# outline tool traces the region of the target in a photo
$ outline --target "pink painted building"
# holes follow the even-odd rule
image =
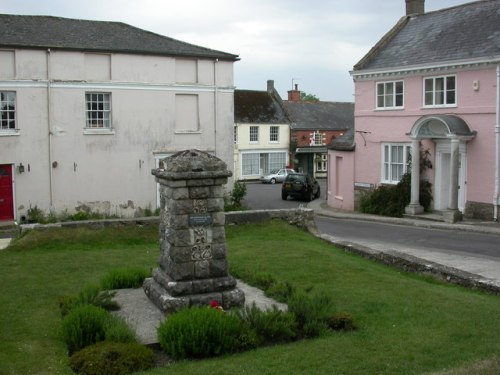
[[[500,70],[500,0],[485,0],[428,13],[424,13],[424,0],[406,0],[407,13],[368,53],[354,68],[351,74],[355,83],[355,132],[337,140],[329,150],[328,204],[335,208],[354,210],[360,193],[384,184],[396,184],[407,170],[410,159],[414,164],[420,157],[420,149],[428,150],[433,169],[427,169],[420,177],[418,168],[412,169],[412,189],[410,205],[406,209],[407,214],[419,214],[424,211],[419,202],[419,181],[423,178],[432,182],[433,210],[443,214],[446,221],[455,221],[461,216],[498,220],[500,178],[499,74]]]

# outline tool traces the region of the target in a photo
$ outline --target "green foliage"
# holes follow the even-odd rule
[[[237,310],[235,313],[240,319],[248,323],[255,331],[259,340],[259,344],[268,344],[291,341],[297,336],[297,324],[294,315],[291,313],[279,310],[274,304],[272,310],[263,311],[257,308],[254,302],[251,306],[246,306],[240,310]]]
[[[405,207],[410,203],[411,189],[411,173],[407,172],[402,177],[400,181],[397,185],[383,185],[369,193],[361,197],[360,202],[360,211],[366,213],[396,217],[402,217],[405,211]],[[420,184],[420,203],[427,212],[430,209],[432,200],[432,190],[430,182],[421,179]]]
[[[228,196],[225,197],[224,200],[225,205],[224,208],[225,211],[232,211],[245,210],[245,206],[242,204],[242,200],[243,200],[247,193],[247,187],[245,183],[241,181],[235,181],[233,186],[233,190],[230,191]]]
[[[43,210],[37,207],[39,206],[35,205],[34,207],[31,207],[27,210],[28,222],[37,223],[46,223],[47,219],[45,214]]]
[[[74,308],[85,305],[92,305],[100,307],[107,310],[117,310],[119,307],[117,303],[113,299],[116,293],[112,291],[102,290],[97,285],[87,285],[80,293],[74,296],[68,296],[60,297],[59,304],[62,316],[65,316]]]
[[[411,191],[411,156],[409,159],[410,164],[407,172],[402,177],[397,185],[383,185],[379,187],[371,192],[360,197],[360,212],[387,216],[398,217],[402,217],[405,211],[405,207],[410,203]],[[431,204],[433,199],[432,194],[432,184],[427,180],[421,179],[419,183],[419,202],[426,212],[431,209]],[[429,158],[430,154],[429,150],[420,149],[420,160],[419,169],[420,173],[428,169],[432,169],[432,163]]]
[[[135,342],[136,340],[134,333],[123,320],[110,314],[102,308],[92,305],[82,305],[72,309],[63,319],[62,326],[64,340],[68,348],[70,354],[80,350],[85,347],[94,343],[105,340],[117,342]]]
[[[187,358],[199,358],[215,356],[245,350],[256,346],[257,340],[255,332],[243,321],[236,316],[208,307],[194,307],[181,310],[171,315],[159,326],[158,337],[160,345],[169,355],[176,359]]]
[[[332,314],[333,308],[334,308],[331,296],[323,292],[317,293],[311,295],[302,291],[297,291],[292,297],[288,303],[288,308],[290,312],[294,314],[297,322],[299,334],[303,337],[315,337],[324,334],[328,328],[328,321]]]
[[[135,334],[128,324],[121,318],[114,315],[109,314],[105,323],[105,340],[108,341],[127,343],[132,342],[136,342],[136,338]]]
[[[145,347],[137,343],[132,343],[110,342],[106,341],[91,345],[73,354],[70,358],[70,366],[75,372],[87,375],[121,375],[136,371],[149,369],[154,365],[154,354],[151,349]]]
[[[295,288],[289,281],[278,281],[272,274],[261,272],[249,272],[248,270],[244,270],[232,267],[231,272],[235,277],[243,279],[250,284],[264,291],[266,295],[280,302],[286,303],[295,292]]]
[[[315,102],[320,100],[316,95],[307,93],[305,92],[301,92],[300,95],[300,100],[303,101],[311,101]]]
[[[147,278],[150,274],[148,270],[140,268],[128,268],[124,269],[115,269],[110,271],[106,276],[101,279],[101,287],[104,289],[111,289],[134,288],[139,288],[142,284],[145,278]]]
[[[349,313],[345,312],[338,312],[331,316],[328,321],[328,325],[332,330],[339,331],[348,331],[355,330],[356,326],[354,325],[352,317]]]
[[[75,308],[69,312],[67,316],[63,319],[62,326],[63,336],[69,352],[71,354],[99,341],[103,341],[105,338],[105,330],[108,317],[108,313],[102,308],[91,305],[83,305]]]

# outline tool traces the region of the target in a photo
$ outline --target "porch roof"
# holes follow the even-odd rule
[[[422,139],[451,138],[460,138],[471,139],[475,137],[477,133],[476,131],[471,131],[467,123],[460,117],[453,115],[428,115],[420,118],[413,126],[411,130],[407,135],[411,138]]]

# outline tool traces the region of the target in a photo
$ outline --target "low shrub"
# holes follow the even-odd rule
[[[160,345],[167,354],[176,359],[189,358],[203,358],[236,352],[255,347],[257,343],[256,333],[243,321],[236,316],[208,307],[194,307],[181,310],[171,315],[159,326],[158,337]]]
[[[259,340],[259,345],[264,344],[270,344],[291,341],[297,336],[297,324],[294,315],[288,312],[279,310],[276,306],[273,306],[272,310],[263,311],[257,308],[256,304],[254,303],[250,306],[246,306],[234,313],[242,320],[248,323],[248,325],[254,329]]]
[[[229,191],[229,195],[225,196],[224,201],[224,209],[226,212],[233,211],[245,210],[247,208],[241,203],[247,193],[247,187],[245,183],[241,181],[236,181],[233,186],[233,190]]]
[[[69,353],[71,354],[89,345],[105,340],[119,342],[132,342],[136,341],[134,333],[123,320],[110,314],[102,308],[92,305],[84,305],[73,308],[63,320],[62,325],[63,338],[68,348]]]
[[[128,342],[136,342],[136,338],[135,334],[132,330],[127,324],[124,320],[116,316],[108,314],[108,317],[105,323],[104,332],[105,330],[105,340],[108,341],[127,343]]]
[[[331,316],[328,321],[328,325],[332,330],[339,331],[348,331],[355,330],[356,326],[354,325],[353,320],[350,314],[346,312],[338,312]]]
[[[288,310],[294,314],[298,327],[298,332],[301,337],[316,337],[325,333],[328,329],[328,319],[332,316],[333,306],[333,302],[330,296],[325,293],[318,293],[311,295],[309,295],[302,291],[298,291],[292,296],[288,302]]]
[[[154,354],[151,349],[145,347],[137,343],[121,343],[104,341],[89,346],[73,354],[70,358],[70,365],[73,371],[86,375],[120,375],[151,368],[154,363]]]
[[[82,349],[87,346],[103,340],[105,339],[105,330],[108,318],[108,313],[102,308],[91,305],[84,305],[75,308],[69,312],[62,322],[62,327],[63,337],[69,352],[71,354]]]
[[[127,268],[125,269],[116,269],[109,272],[106,276],[101,279],[101,287],[104,289],[112,289],[133,288],[137,288],[141,287],[143,282],[150,274],[149,270],[138,268]]]
[[[100,307],[106,310],[117,310],[119,307],[117,303],[113,299],[116,293],[112,291],[103,290],[95,285],[87,285],[77,296],[64,296],[59,299],[59,306],[63,317],[67,315],[74,308],[85,305],[92,305]]]
[[[280,302],[286,303],[294,294],[296,292],[296,288],[292,284],[287,281],[284,282],[278,281],[274,283],[267,289],[265,291],[268,296]]]

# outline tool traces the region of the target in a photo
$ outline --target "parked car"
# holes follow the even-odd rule
[[[315,178],[307,174],[301,173],[289,173],[286,177],[282,185],[282,199],[286,200],[289,196],[293,198],[297,198],[305,200],[310,201],[316,198],[320,197],[320,188],[319,184]]]
[[[277,182],[283,182],[288,174],[290,173],[294,173],[296,172],[292,169],[284,168],[285,169],[273,170],[268,174],[260,177],[260,181],[263,183],[269,183],[274,184]]]

